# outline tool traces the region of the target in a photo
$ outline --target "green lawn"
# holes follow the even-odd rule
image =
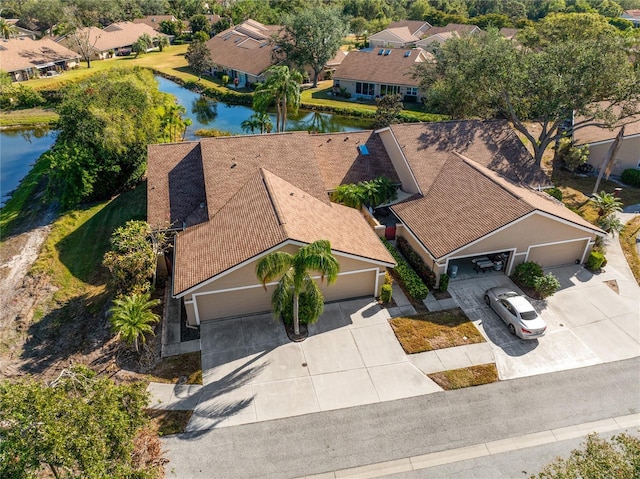
[[[73,298],[84,296],[93,311],[98,311],[102,304],[102,295],[106,290],[106,284],[108,280],[108,273],[102,266],[102,259],[109,246],[109,239],[114,229],[131,219],[146,219],[146,184],[142,183],[135,189],[124,193],[111,200],[89,205],[67,212],[56,220],[38,258],[31,269],[35,273],[46,273],[52,284],[59,288],[54,295],[55,302],[64,302]]]
[[[54,111],[50,109],[34,108],[30,109],[18,110],[5,112],[5,111],[0,112],[0,126],[7,126],[20,125],[24,127],[30,127],[42,125],[49,125],[57,121],[59,115]]]

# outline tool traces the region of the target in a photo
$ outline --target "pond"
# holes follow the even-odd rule
[[[229,132],[233,134],[247,134],[241,127],[242,123],[256,112],[247,106],[231,105],[204,97],[160,76],[156,76],[160,91],[174,95],[180,105],[184,106],[187,112],[184,116],[191,119],[192,123],[186,130],[185,140],[197,140],[196,131],[200,129],[212,129]],[[56,132],[52,130],[43,130],[22,129],[0,131],[0,207],[4,205],[7,194],[12,192],[29,171],[39,156],[50,148],[55,140]],[[371,128],[371,121],[328,113],[300,110],[297,115],[288,114],[287,130],[295,130],[323,132],[353,131]],[[272,121],[275,125],[275,115],[271,113]]]
[[[39,157],[53,145],[56,135],[55,131],[44,129],[22,129],[18,130],[0,130],[0,207],[4,205],[7,199],[7,195],[13,191],[28,172]]]
[[[178,103],[184,107],[188,112],[183,116],[192,120],[192,124],[187,129],[185,140],[195,140],[199,138],[194,133],[200,129],[212,129],[229,132],[233,134],[247,134],[240,125],[255,113],[249,106],[231,105],[204,97],[160,76],[156,76],[160,91],[174,95]],[[293,131],[295,130],[323,132],[353,131],[371,128],[371,120],[364,120],[357,118],[335,115],[328,113],[300,110],[297,115],[288,114],[287,125],[287,130]],[[275,124],[275,114],[270,114],[273,123]]]

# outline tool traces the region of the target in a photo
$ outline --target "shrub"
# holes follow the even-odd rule
[[[311,297],[302,292],[299,297],[299,320],[300,324],[308,324],[310,323],[309,319],[314,317],[317,306]],[[285,324],[292,325],[293,323],[293,301],[287,301],[282,311],[282,316]]]
[[[450,279],[448,274],[443,272],[440,276],[439,289],[440,292],[446,292],[448,288],[449,280]]]
[[[222,81],[223,85],[227,85],[229,82],[229,76],[225,74],[223,75],[222,76]]]
[[[622,182],[635,187],[640,187],[640,169],[627,169],[622,172],[621,177]]]
[[[564,163],[565,167],[571,171],[574,171],[588,160],[589,153],[589,149],[587,145],[577,147],[573,146],[572,141],[569,137],[560,139],[557,155],[560,160]]]
[[[563,196],[562,192],[559,188],[555,187],[551,188],[549,188],[544,190],[544,192],[553,197],[559,201],[562,201]]]
[[[587,269],[594,272],[600,271],[603,265],[606,260],[604,254],[598,251],[591,251],[588,259],[586,265]]]
[[[534,280],[534,289],[540,294],[543,299],[554,294],[560,287],[560,283],[556,276],[551,273],[545,274],[547,275],[536,277]]]
[[[395,260],[397,264],[396,268],[394,270],[405,288],[407,293],[414,299],[421,302],[427,296],[429,291],[427,287],[416,273],[404,259],[400,254],[396,248],[384,239],[383,242]]]
[[[436,282],[436,277],[434,272],[425,264],[423,260],[413,248],[409,244],[406,239],[402,237],[398,237],[396,240],[396,244],[399,250],[424,283],[429,289],[434,289]]]
[[[391,284],[383,284],[381,288],[380,301],[385,304],[389,303],[391,301],[392,295],[392,288]]]
[[[516,266],[513,276],[515,281],[523,284],[531,288],[535,288],[535,282],[536,278],[543,276],[543,271],[542,267],[538,264],[534,262],[525,262]]]
[[[392,285],[394,280],[392,275],[387,271],[385,272],[385,277],[384,284],[387,284]]]

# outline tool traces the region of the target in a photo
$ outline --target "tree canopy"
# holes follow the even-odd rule
[[[194,71],[200,80],[203,73],[209,69],[214,65],[211,56],[210,52],[204,41],[197,40],[190,44],[185,55],[190,68]]]
[[[114,69],[96,74],[84,81],[69,86],[64,89],[58,111],[60,115],[58,123],[59,132],[56,148],[50,153],[56,162],[50,170],[49,194],[54,197],[64,196],[64,192],[73,192],[65,198],[65,206],[71,206],[82,201],[106,198],[140,180],[146,170],[146,146],[161,141],[164,134],[161,121],[164,110],[175,103],[171,96],[160,92],[151,72],[137,69]]]
[[[277,112],[276,117],[276,131],[280,132],[285,131],[286,127],[288,106],[291,106],[295,112],[298,110],[300,103],[300,85],[302,82],[302,76],[299,72],[290,70],[288,66],[271,66],[267,71],[269,76],[265,83],[257,88],[253,100],[253,108],[259,112],[265,112],[272,102],[276,103]]]
[[[546,148],[562,136],[590,125],[613,125],[640,110],[640,72],[630,61],[624,40],[618,36],[603,35],[597,38],[563,40],[539,44],[535,47],[524,47],[499,35],[497,31],[490,31],[484,35],[465,36],[448,40],[437,52],[434,60],[420,64],[416,71],[427,94],[427,102],[434,108],[455,118],[481,117],[486,118],[505,117],[532,145],[536,162],[540,164]],[[574,116],[579,119],[571,123]]]
[[[346,18],[336,9],[327,8],[318,6],[304,10],[293,16],[288,17],[284,23],[284,33],[276,42],[288,61],[299,68],[311,67],[314,73],[313,86],[317,87],[318,77],[327,63],[337,54],[342,42],[348,31],[348,23]]]
[[[147,421],[144,411],[148,398],[143,384],[116,385],[108,378],[99,376],[85,367],[77,366],[69,370],[63,370],[57,379],[46,385],[31,378],[25,378],[17,382],[0,381],[0,476],[9,479],[24,479],[37,477],[46,467],[55,478],[105,478],[157,477],[157,468],[147,464],[137,464],[134,455],[134,440]]]

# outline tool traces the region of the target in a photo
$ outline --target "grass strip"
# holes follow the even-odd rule
[[[445,390],[451,390],[458,389],[496,382],[499,380],[497,368],[494,363],[489,364],[479,365],[430,374],[427,376]]]
[[[636,216],[628,222],[619,234],[619,240],[622,250],[637,283],[640,285],[640,260],[637,247],[638,239],[640,232],[640,216]]]
[[[410,316],[393,318],[390,322],[394,332],[405,352],[409,354],[477,343],[486,342],[474,325],[460,308],[448,310],[437,311]]]

